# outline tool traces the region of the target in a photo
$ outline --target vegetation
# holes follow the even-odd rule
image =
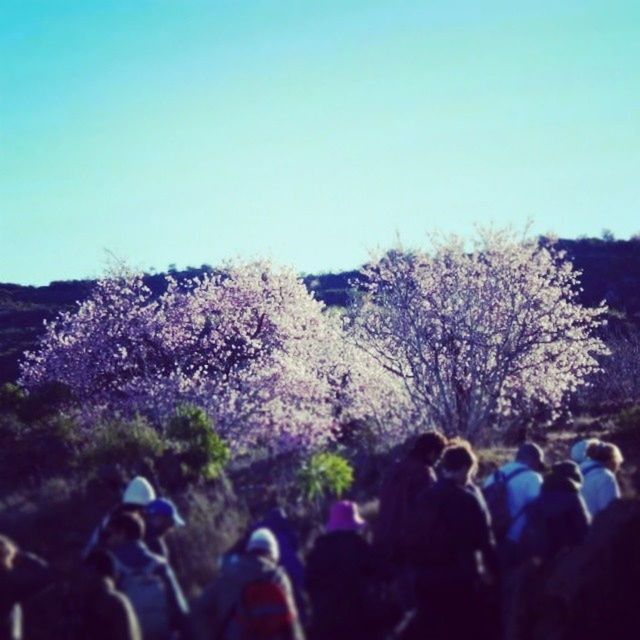
[[[316,502],[322,498],[330,496],[340,497],[352,486],[354,479],[354,473],[351,464],[343,457],[336,453],[328,452],[321,452],[315,454],[304,464],[299,473],[299,485],[304,496],[309,502]]]

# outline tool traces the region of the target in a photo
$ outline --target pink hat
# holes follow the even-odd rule
[[[352,531],[357,530],[364,526],[365,522],[359,512],[358,505],[352,501],[345,500],[339,501],[332,504],[330,511],[329,519],[326,526],[327,531]]]

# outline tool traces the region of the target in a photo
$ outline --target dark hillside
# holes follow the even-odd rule
[[[557,241],[557,246],[566,252],[578,269],[583,270],[581,299],[585,305],[594,306],[604,299],[620,319],[636,324],[640,324],[640,239],[624,241],[590,239],[564,240]],[[86,298],[94,282],[89,280],[75,280],[62,282],[53,282],[46,286],[36,287],[0,283],[0,384],[15,380],[18,374],[18,362],[23,352],[34,347],[42,329],[44,320],[51,320],[61,311],[73,309],[76,302]],[[356,270],[334,274],[308,275],[304,277],[305,284],[316,297],[331,306],[345,306],[348,302],[350,283],[359,276]],[[211,271],[211,267],[204,265],[199,268],[189,268],[183,271],[170,271],[173,276],[181,280]],[[154,292],[159,293],[164,289],[164,274],[146,275],[146,282]]]

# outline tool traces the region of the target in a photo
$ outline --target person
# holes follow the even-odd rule
[[[304,594],[305,576],[305,570],[299,554],[299,539],[283,507],[273,506],[267,513],[263,519],[259,521],[251,528],[250,533],[261,528],[265,528],[272,532],[278,542],[279,550],[279,563],[286,571],[291,583],[299,615],[305,620],[306,603]]]
[[[22,604],[43,590],[53,581],[54,575],[45,561],[34,554],[22,551],[9,537],[0,534],[0,640],[21,640],[23,636],[23,625]]]
[[[406,536],[408,519],[415,508],[416,498],[436,482],[436,474],[434,468],[440,458],[447,442],[446,438],[436,430],[418,436],[407,456],[394,465],[384,480],[381,487],[379,513],[374,533],[374,543],[379,553],[394,562],[403,564],[406,559]]]
[[[144,514],[146,528],[145,542],[150,551],[165,558],[169,562],[169,550],[165,538],[166,534],[175,527],[181,527],[185,526],[185,522],[180,515],[176,506],[171,500],[164,498],[156,498],[145,507]]]
[[[91,638],[91,640],[143,640],[137,617],[128,598],[115,588],[116,572],[116,561],[110,553],[102,550],[95,550],[85,560],[82,572],[77,581],[75,592],[78,614],[75,621],[78,631],[77,638]]]
[[[513,560],[514,550],[518,543],[524,527],[526,518],[525,514],[527,506],[537,499],[540,494],[542,483],[541,471],[544,467],[544,452],[538,445],[528,442],[520,446],[513,461],[504,465],[485,480],[483,491],[492,516],[494,531],[502,552],[503,561],[508,565]]]
[[[582,475],[578,466],[575,462],[569,460],[554,464],[549,474],[545,477],[539,498],[528,507],[527,520],[522,538],[523,551],[528,558],[533,556],[548,560],[553,559],[563,550],[580,544],[584,539],[588,531],[591,519],[585,503],[580,493],[582,482]]]
[[[97,547],[101,546],[103,542],[102,536],[110,519],[119,514],[124,513],[135,513],[143,516],[146,506],[156,498],[156,494],[155,490],[148,480],[142,476],[135,476],[128,484],[122,496],[122,502],[113,509],[102,520],[92,533],[91,536],[82,553],[82,557],[85,558]]]
[[[327,640],[337,638],[348,638],[352,640],[384,637],[385,626],[388,621],[384,621],[386,604],[381,596],[382,576],[379,562],[372,548],[362,535],[365,523],[355,502],[343,500],[332,503],[325,533],[317,538],[307,558],[306,582],[311,604],[312,618],[310,637],[316,640]]]
[[[490,526],[490,516],[483,502],[471,488],[471,479],[477,467],[475,454],[467,443],[460,442],[446,447],[440,464],[441,478],[420,497],[410,524],[413,530],[412,559],[417,569],[417,586],[418,605],[415,615],[400,637],[407,639],[427,637],[437,639],[448,639],[466,638],[469,631],[474,629],[474,637],[484,637],[490,612],[483,612],[480,602],[484,595],[484,585],[497,582],[498,565],[494,539]]]
[[[194,605],[192,612],[192,625],[196,638],[203,640],[304,640],[304,634],[297,611],[289,579],[283,568],[278,564],[280,552],[277,540],[271,531],[261,527],[252,533],[246,545],[244,553],[233,555],[222,565],[220,575],[203,593]]]
[[[581,464],[581,470],[584,481],[582,487],[582,495],[584,499],[592,517],[594,517],[608,506],[613,501],[620,498],[621,492],[616,476],[623,461],[622,455],[619,448],[615,444],[598,441],[589,445],[587,452],[587,459]]]
[[[592,444],[596,444],[600,442],[597,438],[585,438],[587,439],[582,439],[573,444],[570,450],[570,459],[580,466],[588,459],[587,450]]]
[[[105,546],[114,556],[118,577],[117,586],[129,599],[136,613],[145,640],[165,640],[177,634],[188,637],[188,606],[178,582],[171,567],[165,559],[151,552],[144,543],[145,527],[144,522],[139,515],[132,513],[120,513],[113,517],[107,526],[103,537]]]

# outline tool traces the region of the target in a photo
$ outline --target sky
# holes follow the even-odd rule
[[[301,0],[0,0],[0,281],[30,284],[101,275],[112,254],[140,269],[213,265],[230,258],[271,258],[307,274],[353,268],[367,260],[370,252],[401,242],[418,247],[432,230],[470,234],[475,224],[515,225],[519,230],[531,218],[533,233],[553,232],[563,237],[599,236],[605,227],[621,238],[640,232],[640,3],[635,1],[399,0],[387,1]]]

